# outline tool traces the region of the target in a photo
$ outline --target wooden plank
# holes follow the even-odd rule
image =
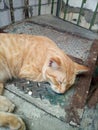
[[[72,98],[72,100],[67,110],[66,110],[68,115],[67,122],[71,124],[72,125],[76,125],[76,126],[80,125],[80,121],[82,117],[83,111],[83,109],[86,103],[88,94],[89,93],[89,89],[92,77],[93,71],[94,73],[95,64],[97,59],[98,53],[98,40],[95,40],[93,44],[92,45],[91,49],[89,53],[89,55],[86,61],[86,66],[87,64],[90,69],[90,71],[84,75],[82,75],[81,74],[80,79],[77,84],[75,90],[76,88],[76,91]]]
[[[88,107],[91,108],[97,107],[96,106],[98,102],[98,86],[95,87],[97,87],[95,91],[93,93],[88,102]]]

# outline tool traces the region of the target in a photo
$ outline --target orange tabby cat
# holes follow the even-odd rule
[[[75,79],[77,74],[79,73],[88,71],[88,68],[84,66],[78,64],[74,62],[59,48],[57,46],[53,41],[46,37],[42,36],[36,36],[21,34],[0,34],[0,92],[2,95],[3,89],[3,84],[7,79],[11,79],[12,77],[17,78],[25,78],[29,80],[38,81],[47,81],[51,84],[51,88],[56,92],[59,93],[63,93],[68,89],[69,89],[72,84],[74,84]],[[12,114],[8,114],[4,112],[0,112],[0,126],[8,124],[10,128],[14,129],[25,130],[25,126],[21,119],[16,116]],[[5,101],[1,95],[0,100],[1,100],[0,105],[0,110],[6,106],[8,110],[4,110],[10,112],[14,109],[14,105],[9,101],[6,98]],[[10,118],[10,120],[7,119]]]

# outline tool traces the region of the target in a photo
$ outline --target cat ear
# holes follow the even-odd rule
[[[58,58],[51,58],[49,61],[49,67],[53,68],[54,69],[59,69],[61,64],[60,59]]]
[[[81,74],[89,71],[89,68],[83,65],[82,65],[75,63],[74,62],[75,66],[75,73],[77,74]]]

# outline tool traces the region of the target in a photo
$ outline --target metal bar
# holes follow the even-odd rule
[[[86,1],[87,0],[82,0],[82,2],[79,14],[77,24],[78,26],[80,22],[81,15],[83,8],[83,6]]]
[[[25,18],[29,18],[28,7],[29,4],[29,0],[24,0],[24,6],[25,4],[24,10],[25,14]]]
[[[57,0],[57,5],[56,16],[59,17],[61,5],[62,0],[61,2],[61,0]]]
[[[94,24],[94,23],[96,16],[98,7],[98,3],[97,3],[93,16],[91,21],[89,29],[91,29]]]
[[[15,21],[14,12],[13,4],[13,0],[9,0],[10,10],[10,14],[12,23],[16,22]]]
[[[39,0],[38,9],[38,15],[41,15],[41,0]]]
[[[76,126],[80,125],[80,123],[83,113],[84,107],[86,103],[88,94],[91,81],[95,66],[98,54],[98,40],[95,40],[92,45],[91,49],[89,53],[89,55],[86,61],[86,63],[90,69],[90,71],[84,75],[81,75],[81,76],[76,86],[76,91],[72,98],[72,100],[70,104],[68,109],[66,110],[68,115],[68,117],[67,121],[72,125],[76,125]],[[80,113],[81,110],[81,115]]]
[[[52,0],[51,12],[51,14],[53,14],[54,6],[54,0]]]
[[[66,3],[64,11],[64,16],[63,18],[65,21],[66,17],[68,7],[68,4],[69,0],[67,0]]]

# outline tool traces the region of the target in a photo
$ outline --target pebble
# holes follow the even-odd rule
[[[32,95],[32,91],[30,91],[27,93],[31,96]]]

